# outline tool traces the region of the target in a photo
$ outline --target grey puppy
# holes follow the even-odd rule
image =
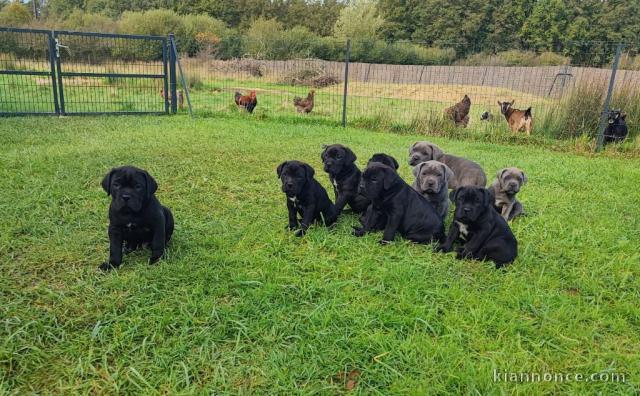
[[[527,181],[527,177],[523,171],[514,167],[502,169],[498,171],[495,180],[488,189],[494,198],[494,206],[505,220],[508,221],[519,215],[524,213],[522,204],[516,199],[516,195]]]
[[[417,191],[431,203],[439,216],[443,219],[447,216],[449,204],[448,191],[448,183],[454,176],[453,171],[444,163],[432,160],[417,164],[413,169],[413,173],[415,180],[412,187]]]
[[[446,154],[435,144],[425,141],[420,141],[413,144],[409,150],[409,157],[408,162],[410,166],[415,166],[422,162],[434,160],[444,163],[453,171],[454,175],[449,181],[448,186],[449,189],[455,189],[462,186],[468,186],[485,187],[487,180],[486,176],[480,165],[464,158]]]

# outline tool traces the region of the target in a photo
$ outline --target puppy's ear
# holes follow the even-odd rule
[[[325,144],[322,145],[323,149],[323,150],[321,154],[321,160],[324,162],[326,156],[327,150],[329,146]]]
[[[393,166],[395,170],[399,169],[399,164],[395,158],[391,156],[388,157],[392,160]]]
[[[444,174],[444,179],[445,183],[447,183],[454,177],[454,173],[447,165],[443,163],[442,166]]]
[[[627,116],[626,112],[622,112],[620,113],[620,117],[622,120],[626,120],[626,116]]]
[[[304,167],[307,179],[309,180],[313,178],[315,173],[314,169],[308,164],[304,163],[303,166]]]
[[[493,198],[491,193],[488,189],[484,188],[482,188],[483,198],[484,207],[492,205],[493,201]]]
[[[412,172],[415,178],[417,179],[421,171],[421,169],[425,164],[425,162],[421,162],[414,167],[413,168]]]
[[[284,161],[278,166],[276,171],[277,173],[278,178],[280,178],[284,167],[288,162],[289,161]]]
[[[522,183],[523,185],[527,183],[528,179],[525,173],[526,172],[521,171],[522,177],[523,177],[523,181]]]
[[[443,151],[437,146],[434,144],[430,144],[430,145],[432,152],[432,158],[433,160],[437,160],[444,155]]]
[[[111,194],[111,180],[113,175],[116,171],[115,167],[106,174],[101,183],[102,188],[104,189],[108,196]]]
[[[503,174],[509,169],[505,168],[504,168],[497,171],[496,176],[500,186],[503,187]]]
[[[449,197],[450,201],[455,203],[455,201],[457,197],[458,194],[463,187],[459,187],[454,190],[453,190],[449,193]]]
[[[346,147],[344,147],[344,148],[346,155],[345,160],[349,163],[353,163],[357,160],[357,156],[355,154],[350,148]]]
[[[396,180],[396,177],[399,177],[396,172],[395,172],[390,168],[388,168],[383,170],[384,174],[383,183],[383,187],[385,190],[389,190]]]
[[[156,192],[158,187],[157,183],[153,177],[146,171],[143,171],[144,176],[146,181],[146,198],[148,199]]]

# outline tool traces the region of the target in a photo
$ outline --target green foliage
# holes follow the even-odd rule
[[[32,18],[32,14],[30,10],[24,5],[18,2],[13,2],[3,7],[0,11],[0,26],[18,27],[23,26],[31,22]]]
[[[348,6],[341,10],[338,18],[334,26],[334,35],[337,39],[342,40],[350,39],[358,41],[365,40],[372,40],[379,37],[379,31],[385,21],[381,17],[377,15],[376,5],[373,1],[365,0],[354,1]]]
[[[66,19],[58,25],[65,30],[102,32],[113,33],[117,31],[117,22],[112,19],[101,14],[94,14],[85,12],[79,9],[74,9]]]
[[[547,52],[537,53],[530,51],[509,50],[494,54],[478,53],[456,62],[458,65],[472,66],[551,66],[564,65],[569,63],[569,58],[563,56],[552,52]]]

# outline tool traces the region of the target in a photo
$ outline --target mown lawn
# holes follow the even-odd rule
[[[527,171],[530,181],[519,196],[529,214],[513,223],[521,256],[503,272],[486,263],[455,260],[452,254],[433,253],[429,247],[398,241],[389,246],[378,246],[379,234],[358,239],[349,235],[356,216],[344,216],[334,230],[314,227],[303,240],[286,231],[286,207],[274,169],[284,159],[310,161],[325,188],[330,185],[320,166],[321,144],[339,142],[353,147],[361,167],[372,153],[384,151],[400,159],[402,175],[410,181],[410,170],[406,163],[407,146],[420,138],[320,125],[255,120],[250,118],[129,117],[0,119],[0,393],[27,394],[332,394],[348,392],[339,373],[352,372],[352,392],[367,394],[576,394],[636,394],[640,389],[640,256],[638,248],[640,240],[640,160],[584,157],[537,148],[431,138],[445,150],[477,160],[491,178],[501,167],[518,166]],[[173,210],[177,226],[166,260],[153,267],[147,265],[148,250],[128,257],[122,269],[104,275],[95,269],[108,256],[107,219],[108,196],[100,189],[100,180],[113,165],[132,164],[148,169],[159,182],[158,198]],[[494,382],[494,371],[509,372],[623,375],[625,382]]]

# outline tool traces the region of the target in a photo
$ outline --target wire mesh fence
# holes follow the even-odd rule
[[[29,32],[16,29],[1,29],[0,34],[0,114],[56,113],[55,92],[55,77],[52,71],[50,42],[52,33],[44,31]]]
[[[166,39],[162,37],[109,35],[68,32],[56,32],[55,37],[59,46],[60,84],[66,114],[83,113],[117,113],[140,112],[162,113],[166,110],[164,96],[167,62],[167,50]]]
[[[333,47],[342,49],[342,60],[333,53],[330,59],[288,59],[280,60],[262,59],[265,51],[245,52],[242,57],[228,58],[214,54],[205,54],[183,60],[196,112],[228,113],[242,111],[234,102],[235,92],[246,95],[255,90],[258,103],[254,113],[264,115],[326,118],[330,120],[341,120],[344,100],[348,123],[381,123],[396,125],[406,125],[430,129],[447,128],[456,125],[450,113],[444,111],[467,96],[471,103],[467,122],[457,124],[468,128],[510,130],[507,119],[498,102],[510,102],[513,108],[530,111],[533,118],[533,133],[557,137],[596,136],[618,43],[580,42],[565,44],[564,53],[589,54],[571,57],[548,53],[539,54],[523,52],[496,53],[476,51],[463,45],[449,44],[444,55],[419,64],[385,64],[350,60],[346,76],[347,51],[345,42],[336,42]],[[612,107],[626,110],[629,127],[633,136],[638,134],[640,71],[627,69],[623,60],[614,85]],[[315,90],[315,102],[312,112],[299,114],[294,102],[295,97],[305,98],[311,90]],[[366,58],[362,49],[353,48],[356,60]],[[264,48],[258,44],[245,44],[245,48]],[[398,47],[399,43],[390,43],[388,51]],[[627,52],[623,57],[633,60],[633,54]],[[454,54],[471,54],[460,58]],[[626,65],[631,67],[633,62],[627,60]],[[283,49],[272,53],[287,52]]]
[[[428,131],[465,127],[470,131],[510,131],[508,119],[499,103],[509,103],[513,109],[526,110],[532,119],[532,134],[563,138],[583,136],[596,137],[619,43],[589,42],[567,42],[555,52],[513,51],[500,52],[475,49],[463,44],[447,43],[437,48],[418,43],[395,42],[383,44],[325,39],[319,47],[299,48],[287,43],[271,43],[243,38],[224,47],[214,39],[193,57],[181,56],[185,85],[176,91],[177,111],[185,111],[183,90],[188,89],[196,115],[247,112],[246,101],[257,101],[252,113],[257,116],[293,117],[370,125],[382,124]],[[0,28],[0,114],[37,112],[69,114],[170,112],[173,97],[170,87],[180,83],[171,71],[176,72],[167,37],[38,31]],[[637,45],[622,47],[617,76],[612,86],[611,107],[625,113],[631,137],[640,133],[640,59],[634,51]],[[452,108],[466,97],[469,103]]]
[[[84,114],[107,113],[164,113],[168,111],[169,98],[165,98],[168,85],[168,56],[167,37],[142,36],[0,28],[0,114]]]

